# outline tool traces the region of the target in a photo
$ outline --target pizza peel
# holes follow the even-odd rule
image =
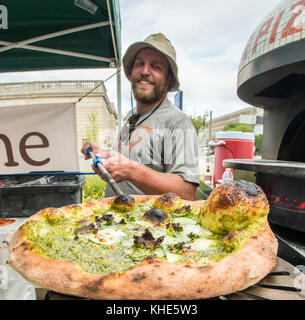
[[[87,152],[91,157],[93,161],[94,166],[98,168],[101,172],[109,184],[116,195],[116,196],[120,196],[124,194],[123,193],[120,189],[118,185],[107,170],[104,167],[100,158],[95,156],[92,149],[88,147]]]

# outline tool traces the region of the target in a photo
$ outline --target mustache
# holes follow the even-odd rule
[[[151,84],[154,84],[154,82],[148,79],[150,77],[148,76],[142,75],[136,79],[136,82],[143,81],[145,81]]]

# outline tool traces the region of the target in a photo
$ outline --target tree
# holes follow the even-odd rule
[[[199,116],[196,118],[192,117],[194,116],[189,116],[189,118],[192,122],[196,130],[198,136],[198,134],[199,130],[203,129],[203,123],[205,120],[205,118],[201,116]]]
[[[229,123],[224,127],[223,131],[235,131],[248,132],[252,132],[252,126],[247,124],[234,123],[232,122],[230,123]]]
[[[263,135],[259,135],[255,136],[255,155],[261,155],[261,150]]]
[[[98,134],[99,136],[99,131],[100,127],[97,120],[98,114],[98,112],[95,112],[91,111],[88,115],[89,123],[90,121],[90,126],[87,126],[86,129],[87,132],[86,135],[87,140],[93,142],[97,144],[99,143]]]

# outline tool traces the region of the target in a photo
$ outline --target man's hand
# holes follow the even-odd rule
[[[129,180],[132,168],[133,163],[134,162],[129,159],[120,153],[116,151],[112,150],[104,150],[100,149],[97,153],[96,151],[96,156],[100,158],[106,160],[103,160],[103,164],[104,168],[108,171],[115,181],[119,183],[120,182],[127,180]],[[94,168],[94,170],[97,174],[103,178],[103,177],[100,172],[97,168]]]
[[[93,143],[91,142],[86,142],[82,148],[81,151],[84,155],[85,160],[87,160],[91,159],[91,157],[87,152],[87,151],[89,148],[92,149],[92,150],[95,155],[98,151],[102,150],[100,148]]]
[[[86,159],[91,159],[90,155],[88,155],[87,150],[91,148],[95,156],[101,159],[103,166],[109,173],[116,182],[121,182],[129,179],[133,162],[119,152],[112,150],[102,149],[90,142],[87,142],[83,147],[81,151],[84,155]],[[92,168],[103,180],[107,181],[102,174],[99,169],[92,165]]]

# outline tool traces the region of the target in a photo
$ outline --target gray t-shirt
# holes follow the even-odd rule
[[[119,140],[114,145],[113,149],[118,151],[128,158],[144,165],[156,171],[166,173],[177,174],[182,177],[184,181],[190,182],[199,185],[198,148],[197,135],[194,126],[186,115],[169,101],[164,101],[157,110],[151,110],[140,115],[135,125],[136,129],[131,134],[129,142],[128,140],[129,136],[128,131],[128,122],[123,127]],[[118,184],[123,193],[144,195],[144,193],[129,181],[124,181]],[[107,183],[105,197],[111,197],[116,195]]]

